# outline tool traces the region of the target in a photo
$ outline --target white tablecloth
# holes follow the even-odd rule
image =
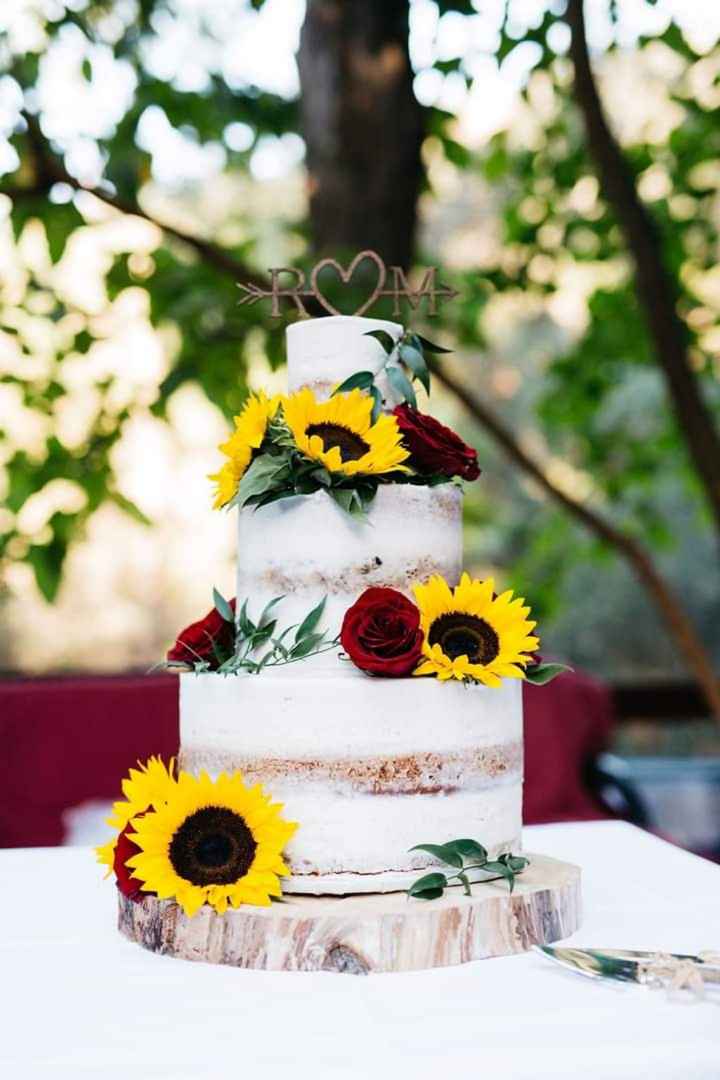
[[[152,955],[121,938],[115,928],[115,888],[103,878],[88,849],[0,850],[0,1075],[9,1078],[160,1080],[301,1078],[365,1080],[496,1077],[502,1078],[708,1080],[720,1079],[720,996],[695,1004],[673,1004],[663,993],[621,984],[593,982],[564,971],[533,953],[425,972],[357,977],[325,973],[263,973],[198,964]],[[621,822],[533,827],[525,831],[525,848],[579,863],[583,868],[585,921],[572,941],[578,944],[688,951],[720,947],[720,869]]]

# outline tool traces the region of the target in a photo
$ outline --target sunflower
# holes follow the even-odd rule
[[[321,463],[328,471],[352,476],[358,474],[379,474],[409,470],[402,464],[410,454],[402,445],[400,432],[395,416],[381,415],[374,424],[372,420],[373,399],[359,389],[336,395],[324,402],[318,402],[312,390],[305,388],[284,399],[283,406],[284,417],[299,450],[308,457]]]
[[[524,668],[539,645],[539,639],[531,634],[536,624],[526,619],[530,612],[522,598],[514,598],[511,589],[495,597],[493,579],[479,581],[464,573],[458,586],[453,591],[441,576],[435,575],[424,584],[414,586],[415,597],[421,613],[421,625],[425,638],[423,648],[424,660],[415,671],[415,675],[435,674],[439,679],[471,679],[492,687],[499,687],[502,677],[524,678]]]
[[[121,788],[125,798],[114,803],[112,809],[112,814],[107,820],[107,824],[113,827],[119,835],[135,815],[143,813],[151,807],[160,805],[167,797],[174,784],[174,758],[166,766],[159,757],[151,756],[144,765],[138,764],[138,769],[129,769],[129,775],[122,782]],[[113,840],[95,849],[99,862],[111,870],[113,866],[115,849],[117,842],[117,835]]]
[[[280,817],[281,804],[272,803],[259,784],[248,789],[239,773],[222,774],[214,781],[204,771],[197,777],[181,771],[177,784],[167,801],[137,820],[129,839],[141,850],[126,862],[135,877],[143,883],[143,890],[156,893],[160,898],[173,898],[190,917],[206,902],[219,913],[242,904],[269,906],[271,897],[282,895],[278,877],[289,873],[280,853],[298,826]]]
[[[279,396],[269,398],[262,391],[249,396],[238,416],[234,417],[235,428],[229,439],[220,445],[219,450],[229,459],[223,463],[219,471],[208,477],[216,483],[214,508],[220,508],[230,501],[236,493],[240,481],[251,461],[254,453],[261,446],[266,434],[268,424],[277,410],[280,401]]]

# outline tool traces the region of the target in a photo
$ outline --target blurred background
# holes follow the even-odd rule
[[[454,350],[436,372],[432,410],[478,448],[484,477],[466,490],[466,566],[523,592],[540,621],[544,652],[592,674],[610,695],[615,721],[608,754],[594,760],[595,782],[620,784],[650,823],[697,849],[720,852],[720,267],[720,6],[713,0],[372,0],[4,0],[0,16],[0,662],[8,686],[20,677],[141,671],[160,659],[180,628],[207,610],[213,585],[232,596],[235,518],[210,508],[217,447],[249,388],[284,386],[284,320],[272,320],[264,306],[238,307],[237,281],[262,278],[268,266],[310,266],[318,256],[372,247],[401,267],[437,264],[462,295],[432,320],[418,309],[411,326]]]

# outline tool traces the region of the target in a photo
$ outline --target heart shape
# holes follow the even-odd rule
[[[386,273],[385,264],[377,253],[371,250],[364,250],[357,254],[345,270],[334,258],[324,258],[314,266],[311,276],[311,289],[319,303],[329,312],[334,315],[342,315],[327,299],[320,288],[318,280],[320,272],[325,268],[330,267],[335,270],[343,284],[348,284],[359,264],[366,260],[373,262],[377,269],[377,280],[372,292],[359,308],[351,314],[359,316],[369,309],[378,298],[385,285]]]

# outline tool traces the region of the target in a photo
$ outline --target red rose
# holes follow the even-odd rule
[[[192,624],[181,632],[174,645],[167,654],[167,661],[187,663],[193,665],[198,661],[208,661],[214,669],[233,654],[235,639],[235,625],[226,621],[214,607],[203,619]],[[230,607],[235,611],[235,598],[230,601]]]
[[[401,593],[391,588],[373,587],[366,590],[345,614],[340,635],[343,648],[355,665],[363,671],[377,675],[397,677],[410,675],[419,662],[424,636],[419,626],[420,614],[416,606]]]
[[[458,476],[466,480],[476,480],[480,474],[476,450],[464,443],[456,433],[430,416],[423,414],[404,403],[393,409],[406,448],[410,453],[410,464],[421,474],[441,474],[449,477]]]
[[[134,822],[129,822],[119,835],[115,848],[113,868],[115,873],[117,886],[122,894],[136,902],[140,900],[143,889],[143,883],[132,876],[132,872],[126,865],[127,860],[139,852],[140,850],[136,844],[128,838],[128,832],[134,831]]]

